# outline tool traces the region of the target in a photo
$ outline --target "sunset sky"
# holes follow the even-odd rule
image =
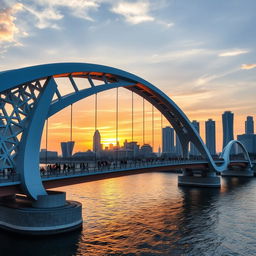
[[[217,133],[217,148],[219,152],[222,146],[221,115],[226,109],[235,113],[235,135],[244,133],[244,122],[248,114],[255,117],[256,101],[256,21],[255,17],[256,4],[255,0],[197,0],[193,1],[177,0],[126,1],[112,0],[50,0],[24,1],[0,0],[0,70],[4,70],[39,64],[58,62],[86,62],[113,66],[138,75],[161,89],[177,103],[190,119],[200,121],[201,136],[204,140],[204,121],[210,118],[216,119]],[[74,105],[74,138],[77,142],[75,151],[91,149],[92,137],[94,130],[94,97],[90,97]],[[115,142],[115,95],[113,91],[103,93],[98,96],[99,104],[98,126],[104,143]],[[59,142],[63,140],[69,140],[70,123],[69,118],[70,109],[65,109],[49,120],[49,149],[60,151]],[[131,93],[121,88],[120,93],[120,119],[119,130],[120,142],[125,138],[131,140]],[[141,145],[142,127],[142,99],[135,96],[135,132],[134,137]],[[161,115],[155,111],[155,152],[161,143],[160,124]],[[151,143],[151,106],[147,103],[146,108],[147,133],[145,142]],[[43,138],[42,148],[45,142]]]

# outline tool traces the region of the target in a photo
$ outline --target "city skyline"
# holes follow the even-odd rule
[[[108,145],[105,141],[104,145],[101,140],[102,138],[99,130],[97,129],[94,133],[92,139],[92,148],[87,148],[87,150],[78,150],[74,151],[75,155],[77,153],[95,152],[97,153],[105,151],[115,151],[117,148],[121,150],[128,150],[132,151],[137,150],[141,150],[144,146],[148,147],[148,146],[152,147],[152,152],[157,154],[160,153],[166,156],[182,156],[182,148],[175,130],[170,126],[166,126],[161,129],[161,146],[159,146],[157,150],[153,148],[151,143],[143,143],[143,139],[139,143],[135,140],[129,140],[125,137],[120,143],[120,140],[111,142]],[[236,139],[243,143],[243,144],[250,154],[256,154],[256,134],[254,134],[254,120],[252,116],[248,116],[244,124],[244,132],[237,135]],[[216,136],[215,121],[209,118],[205,123],[205,136],[204,140],[207,148],[212,156],[221,153],[216,151]],[[225,111],[223,114],[223,129],[227,135],[226,139],[223,135],[223,140],[227,144],[231,140],[233,127],[232,128],[233,113],[229,111]],[[66,142],[60,142],[62,155],[64,158],[71,157],[75,143],[75,141],[68,141]],[[41,147],[41,157],[46,159],[46,151],[53,155],[61,152]],[[189,153],[192,156],[200,156],[200,153],[193,144],[190,144]],[[193,119],[192,124],[200,135],[199,122]],[[238,153],[235,147],[233,153]],[[71,153],[64,153],[69,152]]]
[[[93,116],[93,112],[92,110],[91,126],[85,127],[77,127],[73,123],[73,135],[76,141],[75,152],[91,150],[93,149],[93,140],[92,138],[96,128],[93,125],[95,120]],[[70,123],[67,123],[62,129],[63,136],[60,136],[62,133],[60,132],[61,128],[59,123],[53,123],[53,128],[51,132],[51,123],[49,120],[48,145],[49,150],[57,150],[59,153],[61,150],[59,146],[61,141],[65,141],[69,140],[70,128]],[[116,124],[114,118],[115,114],[115,110],[109,111],[105,109],[104,114],[111,114],[113,118],[112,122],[112,126],[99,126],[96,130],[100,130],[101,138],[101,143],[104,148],[110,144],[116,145],[116,130],[115,132]],[[155,110],[154,115],[154,152],[157,152],[159,147],[162,148],[161,114],[158,115]],[[145,144],[149,144],[152,145],[152,116],[148,107],[148,112],[144,113],[146,118],[145,125]],[[140,116],[140,120],[135,121],[134,130],[134,141],[137,141],[141,145],[143,145],[142,111],[140,109],[137,114]],[[118,139],[121,144],[126,140],[131,141],[132,133],[131,120],[126,120],[125,125],[126,128],[123,132],[119,125],[119,135]],[[217,131],[223,129],[222,122],[215,126],[215,137],[216,153],[222,152],[223,140],[222,134],[218,134]],[[206,145],[206,128],[204,124],[207,120],[197,121],[200,128],[200,136]],[[237,135],[246,134],[246,119],[241,122],[242,126],[239,133],[234,133],[234,137],[236,140]],[[41,148],[45,148],[45,129],[42,137]],[[170,126],[170,125],[166,119],[163,123],[163,128]],[[128,116],[121,113],[120,118]],[[58,137],[54,136],[57,129]],[[179,154],[181,149],[177,148]],[[50,139],[55,137],[55,140]],[[236,117],[234,114],[234,121]],[[63,111],[59,114],[62,115]],[[176,144],[177,137],[175,141]],[[55,121],[56,117],[54,117]]]

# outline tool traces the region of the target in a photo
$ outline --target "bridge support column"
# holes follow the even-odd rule
[[[226,177],[252,177],[254,176],[254,172],[252,168],[249,167],[245,169],[232,169],[226,170],[221,173],[221,176]]]
[[[66,201],[66,194],[63,192],[48,191],[48,195],[38,196],[38,200],[31,200],[24,196],[15,196],[2,198],[0,201],[0,228],[6,230],[21,234],[36,235],[47,235],[67,232],[78,229],[81,229],[82,225],[82,208],[81,203],[74,201]]]
[[[217,174],[214,172],[210,172],[204,173],[201,171],[196,173],[191,170],[185,170],[184,169],[183,174],[184,175],[178,176],[178,185],[181,186],[203,187],[219,187],[221,186],[220,177],[215,175]]]

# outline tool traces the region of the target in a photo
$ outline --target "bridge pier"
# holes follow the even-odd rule
[[[203,187],[219,187],[221,186],[220,177],[215,175],[217,174],[214,172],[207,172],[207,173],[200,170],[196,171],[190,170],[185,169],[184,171],[183,169],[183,175],[179,176],[178,177],[178,185],[181,186]]]
[[[249,167],[245,169],[230,169],[226,170],[221,173],[221,176],[226,177],[252,177],[254,176],[254,172],[252,168]]]
[[[21,234],[36,235],[47,235],[67,232],[78,229],[81,229],[82,225],[82,207],[81,203],[74,201],[66,201],[66,196],[65,192],[48,191],[48,195],[39,196],[37,200],[31,200],[24,196],[16,195],[1,198],[0,203],[0,228],[6,230]]]

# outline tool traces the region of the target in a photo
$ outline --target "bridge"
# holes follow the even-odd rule
[[[221,161],[215,161],[210,154],[201,138],[189,120],[180,108],[165,94],[155,86],[141,78],[130,73],[114,68],[95,64],[77,63],[56,63],[36,66],[0,72],[1,103],[0,108],[0,177],[0,194],[1,198],[0,213],[0,227],[17,232],[33,234],[45,234],[65,232],[82,227],[81,206],[80,202],[66,201],[64,192],[47,191],[47,189],[81,182],[98,177],[135,173],[147,171],[164,171],[172,169],[183,169],[183,175],[178,177],[178,185],[220,187],[220,178],[217,173],[233,175],[235,171],[229,172],[229,166],[239,166],[245,169],[238,175],[252,176],[252,163],[244,146],[238,140],[230,141],[224,149],[220,157]],[[147,101],[162,114],[174,129],[178,136],[182,147],[183,160],[179,162],[156,162],[139,166],[132,162],[125,166],[108,167],[108,169],[93,169],[84,170],[75,166],[69,173],[63,173],[62,168],[58,172],[41,174],[39,166],[39,153],[41,139],[45,123],[49,118],[63,109],[87,97],[110,89],[124,88],[140,96]],[[200,153],[203,160],[195,161],[189,159],[189,143],[193,143]],[[235,144],[242,150],[244,159],[239,161],[231,161],[230,157],[231,151]],[[61,94],[60,89],[62,85],[58,83],[58,78],[68,78],[72,93]],[[90,84],[90,88],[78,88],[74,78],[83,78]]]

